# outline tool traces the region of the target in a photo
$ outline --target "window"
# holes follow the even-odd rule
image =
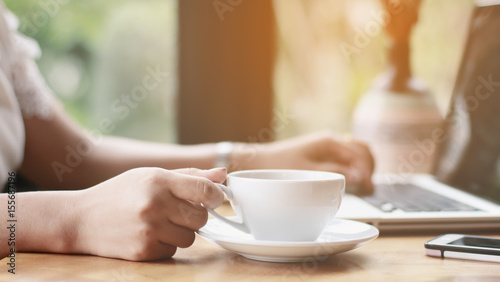
[[[40,0],[4,0],[7,7],[16,14],[20,22],[19,30],[39,42],[43,54],[38,63],[42,73],[55,94],[64,104],[67,111],[79,122],[90,130],[99,130],[106,134],[128,136],[148,140],[171,142],[176,141],[175,120],[176,60],[177,22],[177,2],[173,0],[158,1],[110,0],[105,1],[93,0],[80,1]],[[160,79],[144,81],[153,72],[159,72],[163,75]]]
[[[38,63],[49,84],[71,114],[82,124],[90,129],[100,128],[103,122],[111,122],[109,134],[128,136],[142,139],[167,142],[176,142],[175,99],[177,76],[177,1],[173,0],[89,0],[83,1],[57,0],[5,0],[6,5],[20,18],[20,30],[36,39],[42,47],[43,56]],[[321,129],[329,129],[339,132],[349,132],[352,112],[358,99],[369,87],[375,76],[383,70],[386,61],[383,29],[368,37],[368,42],[359,48],[359,52],[347,58],[338,45],[343,42],[351,44],[368,23],[377,20],[376,15],[382,8],[378,0],[274,0],[278,33],[278,50],[274,81],[276,107],[281,113],[284,109],[294,118],[282,125],[276,134],[278,139]],[[423,1],[420,11],[420,19],[412,35],[412,67],[415,75],[425,81],[436,99],[441,110],[446,111],[460,59],[470,11],[473,5],[473,0],[444,0],[440,1]],[[156,87],[141,95],[145,76],[149,74],[151,68],[170,74]],[[217,24],[232,24],[230,18]],[[235,12],[229,16],[237,17],[239,13]],[[237,9],[245,9],[244,3]]]

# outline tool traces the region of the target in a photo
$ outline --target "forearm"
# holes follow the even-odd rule
[[[130,169],[140,167],[159,167],[167,169],[173,169],[193,167],[204,169],[208,169],[213,167],[216,154],[215,144],[185,145],[166,144],[147,142],[116,137],[105,137],[101,142],[97,142],[91,154],[82,161],[82,166],[75,177],[75,181],[86,181],[80,178],[90,175],[94,175],[96,183],[103,181]]]
[[[53,118],[49,120],[34,118],[25,118],[26,140],[24,161],[20,169],[21,173],[43,189],[79,189],[92,186],[129,169],[144,166],[151,167],[155,166],[169,169],[184,167],[193,167],[208,168],[212,166],[215,158],[215,145],[211,144],[195,146],[183,146],[158,144],[110,137],[94,136],[86,132],[78,125],[73,122],[62,109],[55,109]]]
[[[167,169],[172,169],[188,167],[209,168],[213,166],[216,152],[214,144],[210,144],[186,146],[154,143],[115,137],[104,137],[99,140],[95,140],[90,137],[84,137],[78,141],[61,148],[65,151],[65,155],[44,162],[38,161],[36,173],[38,177],[38,183],[48,189],[81,189],[95,185],[130,169],[140,167],[159,167]]]
[[[26,137],[25,157],[20,172],[44,189],[80,189],[92,186],[132,168],[141,167],[159,167],[167,169],[194,167],[203,169],[213,167],[216,155],[216,144],[209,144],[185,146],[153,143],[122,138],[95,136],[85,132],[81,127],[77,125],[61,110],[57,110],[52,120],[42,120],[35,118],[25,119]],[[257,161],[264,153],[263,145],[236,143],[230,158],[231,170],[265,167],[266,163]]]
[[[80,168],[75,169],[75,175],[71,176],[71,182],[75,182],[69,187],[77,187],[85,183],[84,187],[91,186],[110,178],[130,169],[138,167],[160,167],[166,169],[190,168],[209,169],[214,167],[216,155],[216,144],[182,145],[154,143],[122,138],[114,137],[105,137],[101,142],[97,142],[90,155],[83,161]],[[260,144],[254,144],[234,143],[234,149],[229,159],[229,171],[265,167],[265,166],[259,162],[260,158],[265,152],[264,146]],[[92,183],[88,183],[88,175],[92,175]]]
[[[195,167],[203,169],[208,169],[213,167],[216,154],[215,144],[186,145],[166,144],[147,142],[116,137],[106,137],[101,145],[96,146],[96,152],[95,157],[97,162],[114,164],[117,169],[121,171],[136,167],[148,166],[161,167],[167,169],[175,169],[189,167]]]

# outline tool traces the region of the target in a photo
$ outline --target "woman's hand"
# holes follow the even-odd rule
[[[241,147],[236,147],[233,160],[240,169],[255,168],[303,169],[336,172],[345,175],[348,188],[348,191],[358,194],[369,194],[373,192],[373,185],[371,179],[374,168],[374,160],[367,146],[361,142],[355,141],[341,141],[333,134],[329,132],[320,132],[280,141],[252,146],[248,145],[241,145]]]
[[[201,170],[193,169],[186,169],[170,171],[157,168],[140,168],[128,171],[96,186],[80,192],[82,197],[80,201],[83,207],[78,211],[80,219],[78,226],[78,237],[75,242],[76,252],[137,261],[154,260],[171,257],[176,251],[177,246],[184,248],[191,245],[195,239],[194,232],[206,224],[208,216],[206,210],[201,204],[207,207],[215,208],[223,202],[223,194],[221,190],[214,182],[221,183],[226,179],[226,169]]]

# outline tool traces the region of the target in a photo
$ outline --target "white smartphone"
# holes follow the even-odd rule
[[[477,236],[458,234],[446,234],[435,238],[425,243],[425,252],[428,256],[432,256],[444,258],[451,258],[475,260],[494,262],[500,262],[500,239],[498,238]]]

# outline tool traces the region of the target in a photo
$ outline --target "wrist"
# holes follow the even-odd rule
[[[19,198],[20,198],[19,217],[19,234],[18,238],[19,244],[19,251],[50,252],[53,253],[78,253],[76,242],[78,235],[79,217],[78,206],[80,202],[78,196],[78,191],[53,191],[49,192],[38,192],[20,193]]]
[[[89,208],[89,202],[92,198],[92,196],[88,197],[87,195],[91,192],[90,189],[82,189],[84,190],[72,191],[71,199],[69,199],[68,205],[72,205],[67,209],[72,213],[69,215],[71,218],[67,220],[67,224],[65,225],[66,231],[66,237],[65,239],[67,248],[69,253],[90,254],[89,248],[87,242],[87,237],[85,232],[86,228],[86,218],[89,213],[88,206]],[[72,228],[69,230],[67,229]]]
[[[233,151],[231,155],[231,166],[228,168],[229,172],[240,170],[267,168],[266,167],[265,157],[269,152],[268,144],[264,143],[233,143]]]
[[[61,191],[57,200],[61,205],[57,210],[60,216],[52,221],[59,221],[58,228],[53,232],[55,232],[54,236],[60,240],[56,245],[54,252],[61,253],[82,253],[78,245],[79,233],[79,227],[81,224],[81,215],[84,214],[80,212],[83,201],[81,201],[81,191]]]

